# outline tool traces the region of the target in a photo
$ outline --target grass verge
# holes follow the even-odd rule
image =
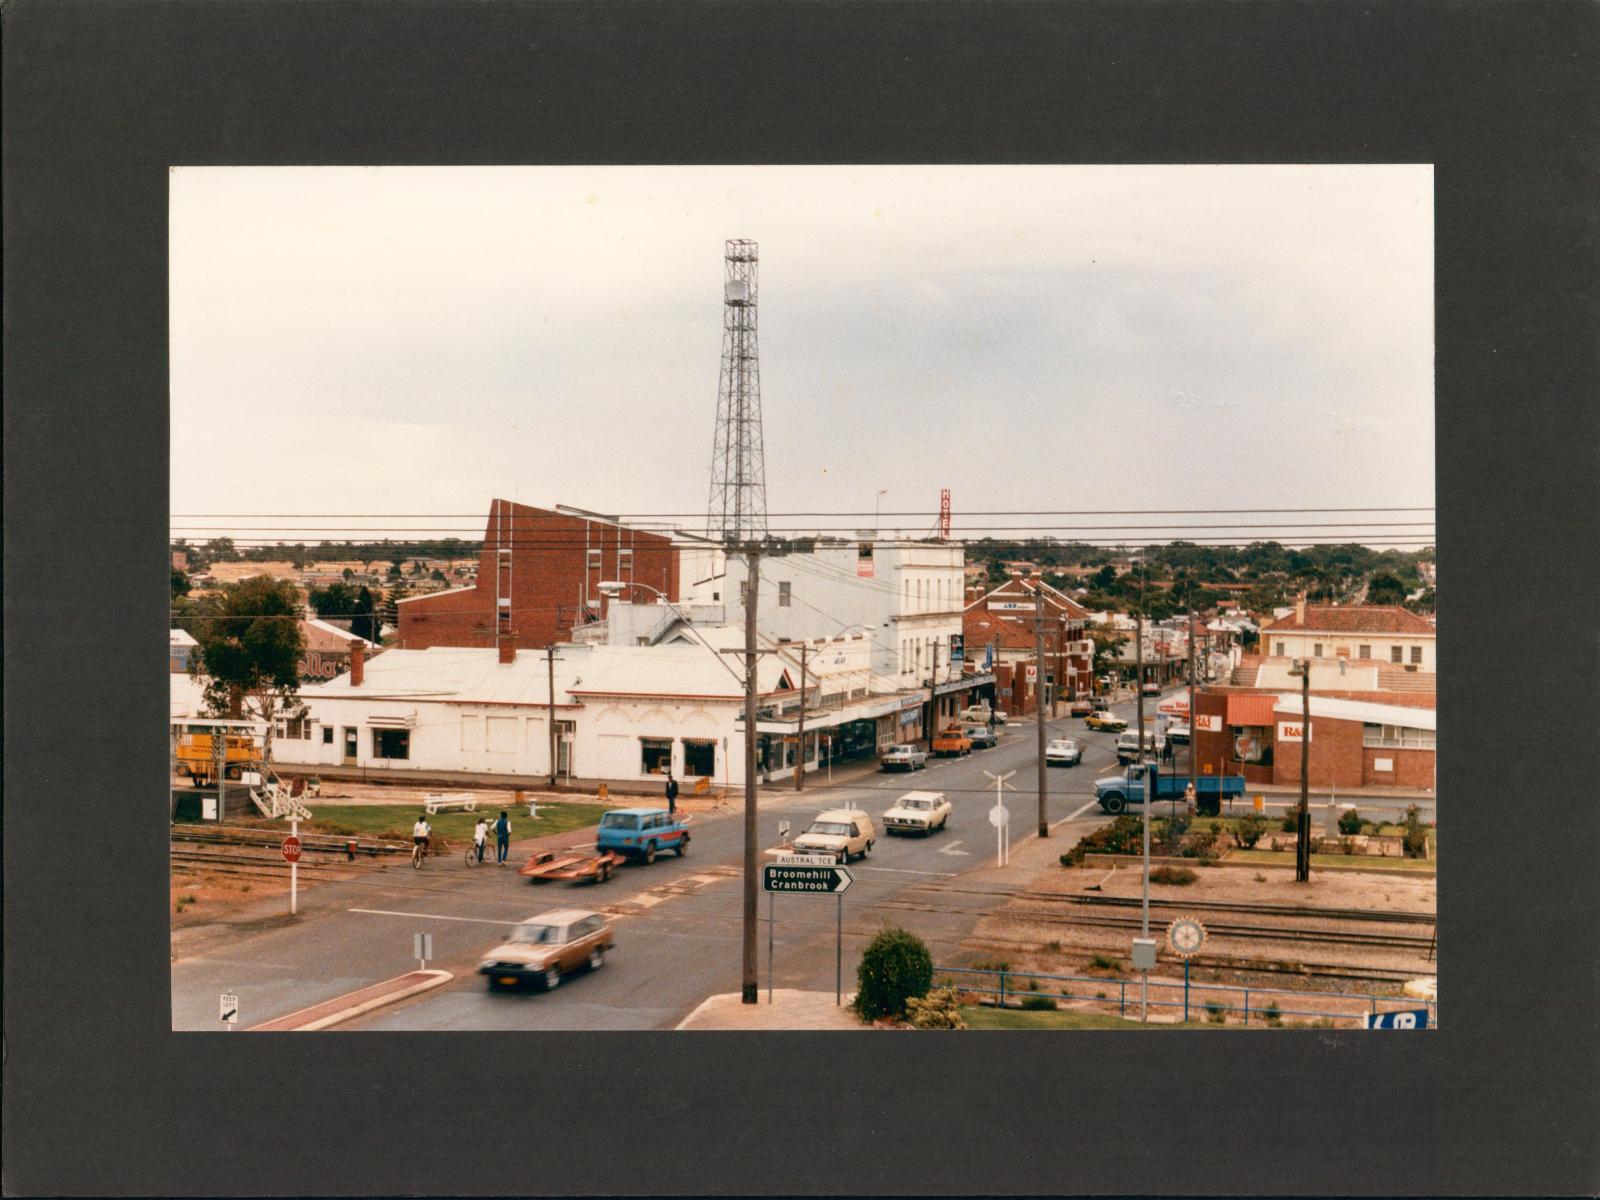
[[[1103,1013],[1064,1011],[1030,1011],[974,1005],[962,1007],[961,1013],[969,1028],[978,1029],[1135,1029],[1222,1028],[1214,1025],[1208,1026],[1203,1022],[1142,1024],[1138,1021]]]

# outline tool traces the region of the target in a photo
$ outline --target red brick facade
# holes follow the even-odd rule
[[[601,581],[638,582],[678,600],[679,558],[668,536],[631,529],[598,519],[554,512],[496,499],[491,505],[475,587],[416,597],[399,603],[401,648],[422,649],[434,646],[494,646],[499,633],[514,632],[521,647],[544,647],[569,635],[579,621],[604,615],[605,599],[597,588]],[[649,600],[653,594],[640,587],[633,598]],[[508,597],[507,607],[497,602]]]

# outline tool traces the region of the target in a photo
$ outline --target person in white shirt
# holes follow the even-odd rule
[[[425,854],[431,835],[431,828],[426,819],[425,815],[418,818],[413,828],[413,844],[422,846]]]
[[[474,828],[473,837],[476,859],[481,865],[484,857],[488,827],[487,817],[479,816]]]

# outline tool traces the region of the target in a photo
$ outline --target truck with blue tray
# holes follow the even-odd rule
[[[1096,799],[1103,811],[1114,815],[1123,813],[1131,806],[1141,806],[1145,803],[1146,777],[1140,773],[1096,780]],[[1218,815],[1223,801],[1242,796],[1246,789],[1246,779],[1241,775],[1210,776],[1202,775],[1196,779],[1196,811],[1202,815]],[[1182,802],[1189,782],[1188,776],[1180,774],[1157,774],[1154,795],[1156,802],[1169,801]]]

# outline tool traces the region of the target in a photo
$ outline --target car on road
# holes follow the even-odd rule
[[[822,812],[793,843],[793,850],[798,853],[813,853],[831,855],[840,863],[846,863],[853,857],[864,857],[869,854],[875,842],[876,829],[871,817],[864,811],[856,809],[836,809]]]
[[[1001,725],[1006,723],[1007,717],[1004,711],[992,709],[986,705],[974,705],[962,710],[959,715],[959,720],[987,724],[992,720],[994,724]]]
[[[1088,728],[1096,730],[1119,732],[1126,729],[1128,723],[1126,719],[1116,715],[1107,710],[1098,710],[1089,714],[1085,719],[1085,724]]]
[[[680,858],[686,854],[691,835],[684,820],[665,809],[636,807],[610,810],[602,815],[598,828],[596,850],[601,854],[612,852],[653,864],[659,851],[673,849]]]
[[[1141,690],[1143,695],[1150,696],[1156,696],[1160,695],[1161,689],[1160,685],[1156,683],[1145,683]]]
[[[1047,766],[1061,765],[1066,766],[1074,766],[1081,763],[1083,751],[1079,743],[1072,739],[1053,739],[1046,746],[1045,757]]]
[[[972,749],[972,743],[959,724],[951,724],[934,737],[931,748],[934,754],[940,756],[960,756],[970,754]]]
[[[907,743],[893,746],[880,757],[880,765],[882,770],[902,770],[911,771],[925,768],[927,764],[927,752],[918,746]]]
[[[973,725],[965,727],[963,731],[974,749],[984,749],[996,747],[998,740],[996,734],[985,725]]]
[[[1119,735],[1116,747],[1117,759],[1119,763],[1127,763],[1139,761],[1141,754],[1141,738],[1137,731],[1127,730]],[[1143,736],[1143,753],[1147,756],[1158,756],[1164,751],[1166,739],[1162,735],[1147,730]]]
[[[1073,717],[1081,717],[1086,716],[1095,711],[1096,703],[1093,699],[1086,697],[1080,697],[1070,701],[1069,715]]]
[[[1176,744],[1188,744],[1191,739],[1191,725],[1185,721],[1175,721],[1167,726],[1166,735],[1167,740]]]
[[[946,826],[954,807],[942,792],[912,791],[900,797],[892,808],[883,814],[884,829],[887,834],[916,832],[927,835]]]
[[[487,977],[489,989],[514,987],[526,982],[533,982],[546,991],[553,990],[566,974],[584,968],[595,971],[603,965],[606,952],[615,946],[614,932],[608,920],[600,914],[581,910],[554,910],[523,921],[513,927],[507,940],[487,953],[479,964],[478,973]]]

